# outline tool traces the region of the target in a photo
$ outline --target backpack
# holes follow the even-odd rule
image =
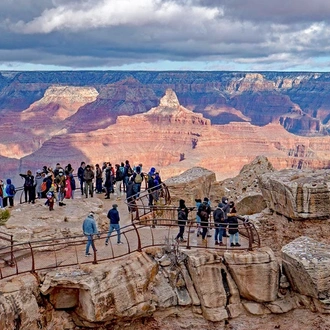
[[[128,177],[129,175],[130,177],[133,173],[132,168],[129,166],[127,170]]]
[[[116,173],[116,180],[119,181],[123,180],[123,173],[119,168]]]
[[[27,187],[32,187],[33,185],[33,178],[29,176],[28,175],[25,179],[25,183],[24,186]]]
[[[136,173],[136,175],[134,181],[136,183],[142,183],[143,179],[142,175],[140,173]]]
[[[6,192],[8,196],[14,196],[16,192],[15,189],[14,185],[12,184],[8,185],[6,187]]]
[[[47,183],[45,180],[43,183],[42,181],[41,188],[41,192],[44,192],[47,188]]]
[[[184,210],[180,209],[178,212],[178,220],[186,220],[186,214]]]

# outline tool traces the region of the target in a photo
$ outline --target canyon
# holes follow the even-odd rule
[[[330,168],[329,141],[327,134],[327,107],[318,94],[320,109],[309,111],[297,95],[314,83],[326,80],[326,75],[307,74],[299,76],[243,73],[191,73],[186,76],[181,73],[127,73],[82,74],[65,72],[62,77],[57,73],[15,73],[3,75],[0,96],[0,111],[2,118],[0,125],[0,155],[2,162],[0,177],[12,177],[16,185],[21,184],[18,174],[30,169],[35,171],[45,165],[54,167],[57,161],[64,165],[71,163],[76,170],[82,161],[93,164],[108,161],[119,163],[127,159],[133,164],[143,163],[145,172],[154,165],[160,171],[163,179],[178,174],[194,166],[202,166],[215,172],[218,179],[223,179],[237,175],[241,167],[260,155],[266,155],[276,169],[289,168]],[[289,121],[303,129],[287,131]],[[298,92],[293,103],[293,88]],[[169,82],[161,85],[161,79]],[[217,91],[219,97],[211,97]],[[51,83],[57,78],[56,84]]]

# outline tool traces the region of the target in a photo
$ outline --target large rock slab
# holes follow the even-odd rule
[[[225,251],[224,258],[232,277],[237,285],[240,295],[244,298],[258,302],[269,302],[273,301],[277,298],[279,278],[279,266],[276,257],[271,249],[266,247],[251,251],[242,252],[236,253],[238,252]]]
[[[16,277],[6,280],[2,280],[0,283],[0,329],[10,329],[33,330],[41,329],[39,328],[42,323],[42,317],[40,313],[37,300],[38,284],[37,280],[33,275],[29,274],[18,277]]]
[[[179,175],[166,180],[165,183],[167,185],[170,192],[172,203],[178,204],[178,200],[182,198],[186,200],[186,205],[191,206],[195,205],[195,198],[200,198],[203,200],[204,197],[210,197],[211,186],[216,182],[216,177],[215,173],[211,171],[201,167],[194,167]]]
[[[297,220],[312,219],[328,219],[330,212],[330,170],[298,170],[292,169],[263,174],[259,178],[259,185],[267,205],[270,209],[291,219]]]
[[[330,303],[330,246],[307,237],[303,236],[296,239],[282,248],[282,261],[285,272],[293,289],[300,294],[318,299],[325,303]]]

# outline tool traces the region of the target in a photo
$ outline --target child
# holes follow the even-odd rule
[[[45,204],[49,206],[49,211],[55,210],[54,209],[54,202],[55,198],[54,187],[52,186],[49,190],[46,195],[47,199],[46,203]]]

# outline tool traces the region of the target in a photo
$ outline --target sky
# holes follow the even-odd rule
[[[330,0],[157,0],[0,0],[0,70],[151,70],[254,71],[304,71],[325,72],[330,71]]]

